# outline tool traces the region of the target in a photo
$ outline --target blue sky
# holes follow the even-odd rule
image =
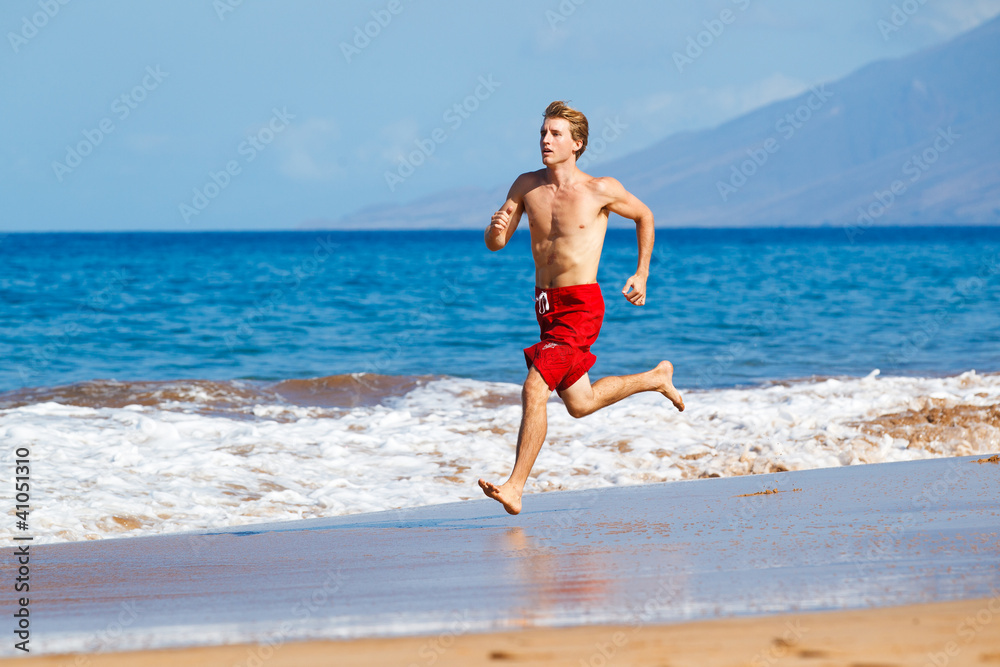
[[[745,0],[614,2],[562,0],[489,3],[388,0],[361,2],[218,0],[135,1],[9,0],[0,7],[0,83],[0,133],[0,231],[289,229],[315,220],[333,220],[364,207],[408,202],[453,187],[506,185],[520,172],[538,168],[537,131],[542,110],[552,99],[567,99],[587,114],[594,129],[613,121],[623,130],[587,168],[598,174],[600,161],[620,157],[676,132],[713,126],[768,102],[795,95],[815,83],[837,79],[873,60],[904,55],[947,39],[1000,13],[1000,0],[841,0],[837,1]]]

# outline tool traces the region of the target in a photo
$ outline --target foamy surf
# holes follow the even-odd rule
[[[265,385],[243,382],[86,383],[70,387],[23,391],[0,396],[0,438],[5,469],[12,471],[17,448],[30,449],[32,493],[31,528],[37,543],[153,534],[357,513],[481,498],[476,478],[505,479],[512,462],[520,414],[519,385],[463,379],[350,375]],[[819,379],[757,387],[685,392],[686,412],[678,413],[658,394],[637,395],[581,420],[571,419],[556,399],[549,404],[549,435],[526,491],[530,493],[997,452],[1000,448],[1000,375],[969,372],[946,378],[879,377],[877,371],[864,378]],[[0,532],[11,537],[12,520]]]

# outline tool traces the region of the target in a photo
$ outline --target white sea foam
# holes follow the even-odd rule
[[[282,403],[254,405],[243,416],[208,414],[180,404],[132,405],[117,408],[83,407],[47,402],[0,410],[0,458],[12,477],[15,453],[20,446],[31,450],[31,509],[29,531],[39,543],[162,533],[346,514],[480,498],[477,477],[503,481],[511,468],[520,413],[518,385],[447,378],[432,380],[378,405],[351,408],[299,407]],[[1000,451],[1000,429],[983,425],[973,438],[961,430],[929,447],[909,447],[906,438],[867,435],[856,422],[929,405],[994,405],[1000,402],[1000,376],[969,373],[947,378],[877,377],[807,381],[781,385],[684,393],[688,410],[679,414],[658,394],[640,394],[578,421],[570,417],[557,399],[550,402],[548,437],[526,492],[637,484],[720,475],[726,476]],[[0,528],[5,538],[15,533],[13,517]]]

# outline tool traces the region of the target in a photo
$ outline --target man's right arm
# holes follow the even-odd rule
[[[485,243],[491,251],[497,251],[505,247],[516,229],[524,209],[523,200],[525,180],[526,175],[521,175],[511,187],[506,200],[501,208],[493,214],[490,224],[486,230],[484,236]]]

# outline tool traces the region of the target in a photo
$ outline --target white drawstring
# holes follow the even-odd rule
[[[536,299],[537,306],[539,314],[545,314],[550,309],[549,302],[547,297],[547,293],[543,291]]]

